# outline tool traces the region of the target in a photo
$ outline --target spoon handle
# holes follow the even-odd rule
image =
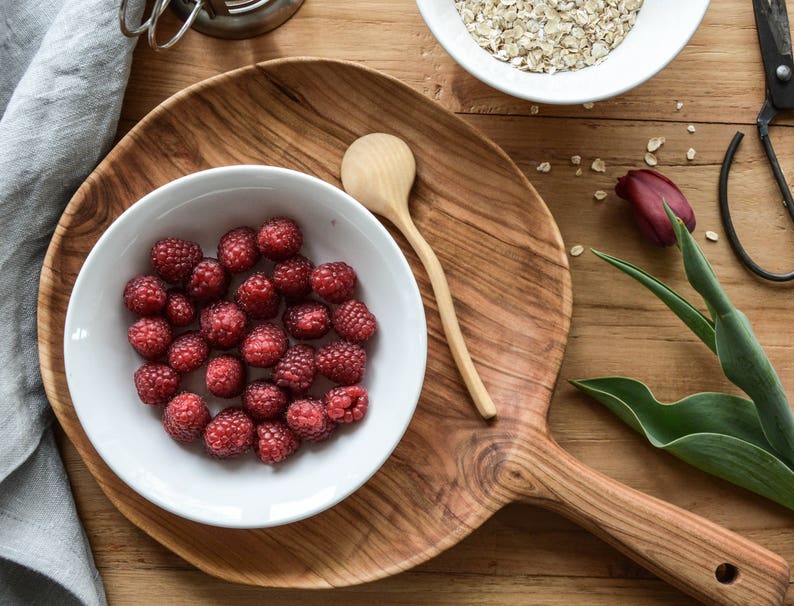
[[[395,223],[417,254],[426,270],[434,292],[443,329],[454,360],[468,390],[478,411],[484,419],[490,419],[496,416],[496,409],[474,365],[461,332],[447,280],[439,259],[418,230],[409,216],[403,215]]]

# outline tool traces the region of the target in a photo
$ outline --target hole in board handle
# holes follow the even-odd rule
[[[722,584],[728,585],[735,582],[739,575],[739,569],[735,566],[729,563],[721,563],[715,570],[715,578]]]

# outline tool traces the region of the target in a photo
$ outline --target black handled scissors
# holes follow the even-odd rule
[[[792,42],[785,0],[753,0],[756,25],[766,78],[766,99],[756,120],[761,141],[789,213],[794,221],[794,199],[779,164],[769,136],[769,125],[781,111],[794,109],[794,61],[792,57]],[[727,149],[720,173],[719,188],[719,199],[723,225],[731,245],[739,258],[752,272],[765,279],[780,282],[794,280],[794,271],[784,274],[773,273],[764,269],[752,260],[741,244],[734,228],[729,209],[727,187],[729,171],[736,151],[744,135],[738,131]]]

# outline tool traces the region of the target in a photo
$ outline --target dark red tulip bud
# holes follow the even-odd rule
[[[693,209],[679,188],[669,179],[660,173],[652,170],[643,169],[639,170],[631,170],[624,176],[619,178],[615,190],[616,194],[629,202],[632,206],[635,220],[639,228],[649,241],[658,246],[669,246],[677,242],[675,233],[664,209],[663,200],[669,206],[674,214],[683,221],[690,232],[694,230],[696,223]]]

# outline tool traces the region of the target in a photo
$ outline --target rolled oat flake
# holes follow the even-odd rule
[[[601,63],[623,40],[634,25],[644,0],[455,0],[455,6],[470,34],[479,46],[497,58],[520,70],[553,74],[558,71],[573,71]]]

